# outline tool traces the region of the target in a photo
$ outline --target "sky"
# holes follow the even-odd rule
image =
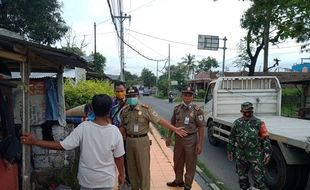
[[[220,39],[227,38],[225,60],[225,67],[231,71],[240,70],[232,65],[232,63],[238,54],[237,45],[246,33],[240,26],[240,19],[244,11],[250,6],[249,2],[245,2],[236,0],[220,0],[215,2],[210,0],[123,0],[123,12],[132,17],[124,20],[124,40],[142,54],[149,58],[156,60],[163,60],[167,58],[169,54],[169,43],[170,45],[170,65],[176,65],[187,54],[195,55],[197,61],[209,56],[214,58],[218,61],[220,66],[217,70],[221,70],[223,61],[223,48],[217,51],[203,50],[197,50],[198,39],[198,35],[210,35],[219,36]],[[74,35],[76,35],[77,43],[84,38],[88,45],[85,49],[86,53],[89,54],[94,51],[94,22],[96,22],[97,28],[97,34],[96,47],[97,51],[104,55],[107,59],[105,73],[118,75],[120,73],[119,42],[114,26],[111,20],[108,4],[106,0],[62,0],[63,6],[63,17],[66,22],[72,29]],[[300,54],[300,45],[289,39],[285,42],[277,46],[270,46],[269,62],[269,66],[273,64],[275,58],[280,60],[280,68],[291,68],[292,65],[300,63],[301,58],[309,57],[309,54]],[[143,68],[147,68],[157,75],[157,63],[160,77],[162,69],[169,64],[164,61],[151,61],[144,58],[129,48],[125,44],[125,69],[133,74],[140,75]],[[263,68],[262,63],[263,52],[261,52],[257,64],[256,71],[262,71]],[[116,10],[118,0],[110,0],[113,10]],[[220,47],[223,47],[223,40],[220,40]]]

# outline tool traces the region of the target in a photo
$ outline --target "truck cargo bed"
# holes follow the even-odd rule
[[[310,151],[310,120],[306,120],[279,116],[264,116],[262,117],[256,116],[266,123],[266,125],[270,134],[271,139],[291,145]],[[226,117],[213,118],[215,119],[213,120],[220,123],[224,123],[225,125],[232,126],[232,124],[236,118],[237,117],[228,116]]]

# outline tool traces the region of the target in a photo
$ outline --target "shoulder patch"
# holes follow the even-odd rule
[[[175,106],[174,109],[175,110],[176,110],[180,108],[182,104],[179,104]]]
[[[200,109],[200,107],[196,105],[194,105],[194,109],[197,111],[201,110]]]

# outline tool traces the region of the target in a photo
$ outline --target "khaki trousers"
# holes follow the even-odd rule
[[[147,137],[133,138],[128,137],[126,140],[126,149],[127,163],[128,173],[132,188],[132,190],[150,190],[150,143],[148,135]]]
[[[185,165],[186,171],[184,176],[185,180],[185,184],[191,186],[193,181],[196,169],[197,154],[196,153],[195,149],[197,142],[197,134],[193,134],[182,138],[178,136],[176,136],[176,143],[174,149],[174,154],[173,158],[174,162],[175,180],[176,184],[177,183],[183,182],[184,164]]]

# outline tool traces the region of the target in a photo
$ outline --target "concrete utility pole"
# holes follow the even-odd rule
[[[157,70],[156,75],[156,86],[158,86],[158,71],[159,73],[158,68],[158,62],[160,61],[157,61],[157,68],[156,72]]]
[[[129,20],[131,19],[131,15],[127,16],[127,14],[123,14],[122,10],[121,9],[120,7],[120,16],[114,16],[115,19],[116,17],[119,21],[120,25],[120,41],[121,39],[120,46],[120,69],[121,67],[120,75],[120,79],[121,81],[125,81],[124,68],[124,34],[123,21],[128,18],[129,18]]]
[[[96,22],[94,22],[94,58],[95,60],[96,50]]]
[[[227,40],[226,35],[223,39],[224,43],[223,50],[223,58],[222,73],[223,77],[224,76],[225,66],[225,53],[227,48],[226,47],[226,42]]]
[[[171,85],[170,72],[170,43],[168,46],[168,93],[169,93],[171,89]]]

